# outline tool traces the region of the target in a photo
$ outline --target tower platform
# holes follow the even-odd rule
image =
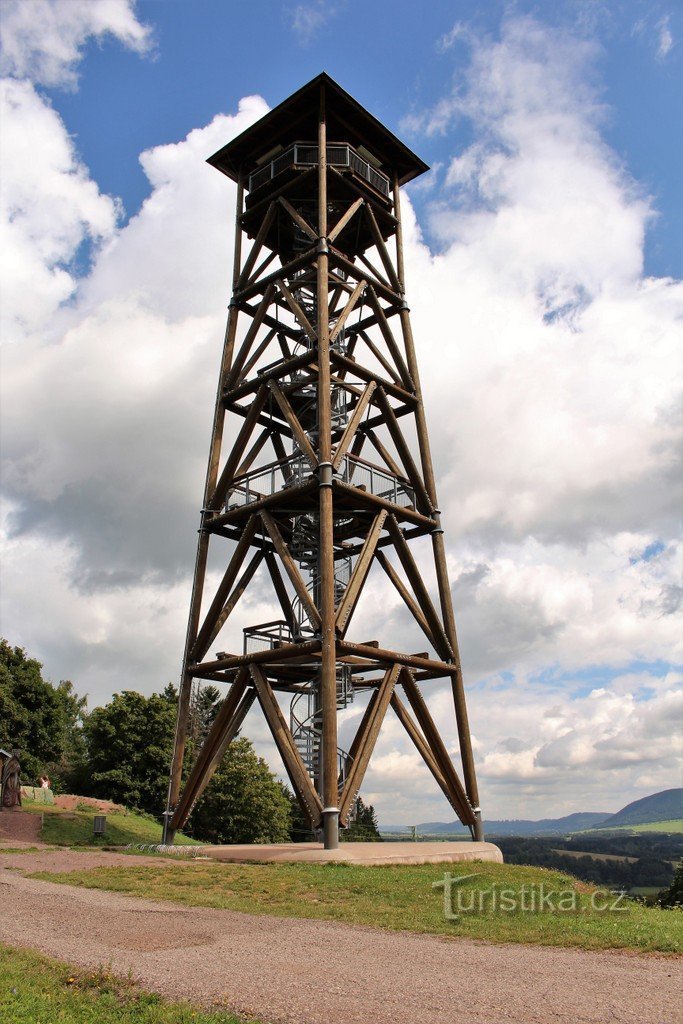
[[[337,862],[368,866],[406,864],[445,863],[455,863],[463,861],[486,861],[503,863],[503,856],[499,848],[492,843],[464,841],[444,842],[408,842],[377,843],[344,842],[336,850],[325,850],[322,843],[308,843],[294,844],[210,846],[202,848],[202,854],[216,860],[234,863],[324,863]]]

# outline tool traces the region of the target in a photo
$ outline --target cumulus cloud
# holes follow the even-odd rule
[[[139,53],[147,53],[152,45],[151,30],[136,18],[134,0],[31,0],[3,0],[3,17],[0,21],[0,72],[22,78],[29,78],[37,83],[53,87],[74,88],[78,82],[77,69],[86,43],[91,39],[101,40],[109,34],[125,46]]]
[[[671,785],[675,753],[664,732],[680,679],[663,667],[678,656],[674,611],[680,596],[680,553],[675,534],[677,444],[680,440],[678,343],[683,299],[680,282],[643,277],[643,241],[654,206],[604,144],[593,45],[526,19],[508,19],[498,41],[467,35],[472,55],[448,96],[412,122],[414,130],[453,132],[454,119],[471,119],[473,142],[462,152],[454,147],[445,173],[430,184],[428,214],[438,253],[425,245],[408,198],[404,201],[408,284],[433,444],[485,811],[491,817],[612,809],[623,800]],[[102,195],[79,160],[64,123],[28,82],[6,82],[5,132],[15,161],[6,195],[4,256],[15,274],[4,361],[3,487],[6,493],[3,631],[42,659],[53,677],[69,676],[97,702],[126,685],[149,692],[177,675],[229,281],[234,186],[203,160],[268,109],[256,96],[178,141],[141,154],[151,193],[138,213],[122,226],[115,199]],[[363,791],[385,820],[422,821],[453,816],[390,711]],[[360,635],[417,651],[426,643],[377,567],[355,615]],[[229,631],[236,644],[242,625],[273,618],[267,586],[257,578]],[[427,694],[452,751],[457,745],[449,687],[437,686]],[[49,173],[32,176],[30,141],[44,135]],[[80,279],[73,267],[84,238],[94,245],[92,267]],[[252,714],[246,731],[272,756],[262,719]],[[347,742],[363,708],[359,702],[345,715],[341,734]],[[22,280],[37,282],[28,301]]]
[[[292,31],[302,46],[307,46],[326,24],[337,15],[342,4],[328,0],[308,0],[308,2],[296,4],[285,9]]]
[[[5,78],[0,83],[0,107],[4,151],[12,157],[4,162],[2,192],[0,196],[0,269],[3,280],[3,297],[0,321],[3,341],[16,340],[48,324],[51,316],[74,292],[77,285],[72,262],[83,240],[98,244],[113,236],[120,205],[113,199],[102,194],[80,161],[60,116],[29,82]]]

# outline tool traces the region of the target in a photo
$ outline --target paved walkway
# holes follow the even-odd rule
[[[0,850],[0,941],[22,944],[82,966],[110,965],[117,973],[131,973],[144,987],[172,997],[218,1005],[245,1015],[257,1015],[270,1024],[540,1024],[680,1024],[679,996],[682,964],[670,958],[623,953],[485,943],[371,929],[327,922],[250,915],[230,911],[184,907],[99,891],[71,888],[28,879],[16,870],[73,870],[108,863],[132,863],[130,858],[114,854],[54,852],[3,856]],[[136,865],[151,859],[135,858]]]

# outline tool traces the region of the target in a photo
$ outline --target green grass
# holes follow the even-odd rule
[[[86,971],[26,950],[0,945],[0,1020],[18,1024],[163,1024],[239,1024],[238,1017],[224,1012],[204,1012],[186,1003],[169,1002],[154,994],[144,992],[130,979],[116,977],[106,968]]]
[[[620,830],[629,830],[636,833],[668,833],[683,834],[683,819],[675,819],[673,820],[651,823],[629,826],[622,826]]]
[[[60,846],[108,846],[125,845],[133,843],[160,843],[162,836],[162,826],[151,817],[133,812],[120,813],[107,813],[106,818],[106,833],[101,839],[93,836],[93,818],[95,813],[92,808],[87,811],[67,811],[47,805],[34,804],[27,801],[23,805],[23,810],[43,814],[43,827],[40,838],[44,842]],[[178,834],[175,840],[176,845],[199,845],[196,841]]]
[[[683,948],[683,914],[624,901],[625,910],[601,912],[590,909],[590,898],[595,888],[565,874],[534,867],[475,862],[446,865],[412,865],[364,867],[346,865],[284,864],[255,865],[196,862],[148,867],[104,868],[60,874],[41,872],[30,877],[89,888],[104,889],[192,906],[215,907],[258,914],[331,920],[382,928],[501,942],[521,942],[595,949],[622,948],[644,951],[680,952]],[[538,900],[539,888],[576,894],[577,911],[493,912],[485,899],[483,913],[463,913],[456,922],[444,918],[444,892],[431,886],[443,878],[445,869],[455,876],[478,873],[457,889],[478,900],[477,892],[495,887],[496,893],[508,889],[519,902],[524,886],[528,905],[532,886]]]
[[[648,833],[683,834],[683,819],[674,819],[672,820],[632,825],[608,826],[594,828],[573,833],[575,835],[605,836],[611,832],[628,833]]]

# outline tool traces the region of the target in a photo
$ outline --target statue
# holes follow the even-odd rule
[[[20,772],[19,751],[15,750],[10,754],[4,751],[0,752],[2,768],[0,778],[0,807],[4,810],[21,806],[21,791]]]

